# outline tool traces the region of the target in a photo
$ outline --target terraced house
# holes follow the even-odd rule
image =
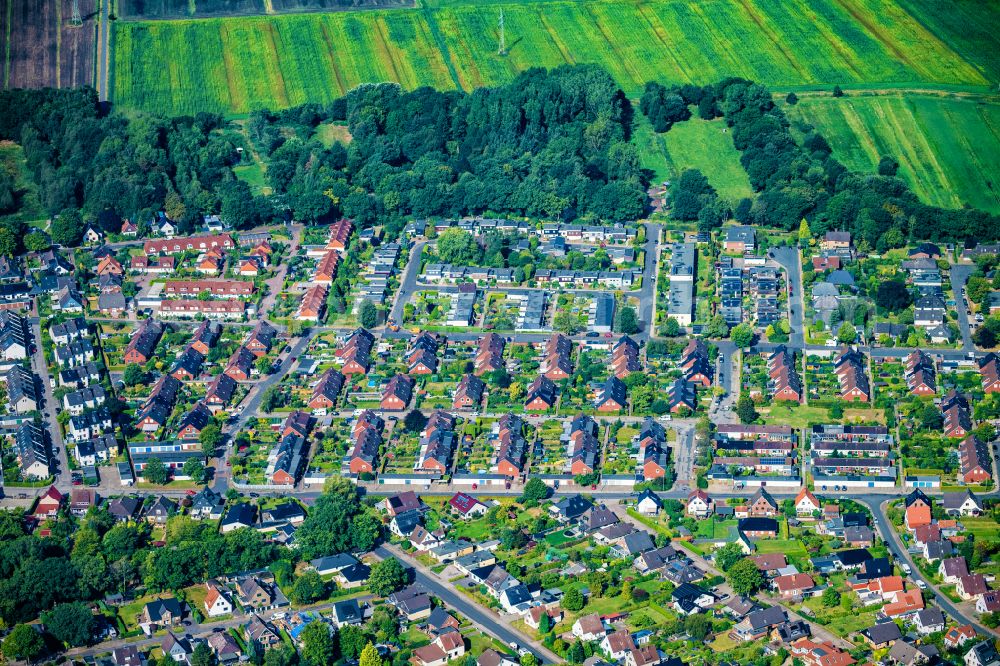
[[[705,387],[710,387],[713,381],[714,367],[710,359],[708,347],[701,339],[692,338],[682,352],[679,364],[685,381]]]
[[[803,398],[802,382],[798,370],[795,353],[790,351],[783,345],[779,345],[768,358],[768,366],[769,386],[773,400],[801,402]]]
[[[923,396],[932,396],[937,394],[936,370],[934,362],[929,355],[920,350],[915,350],[908,355],[905,362],[905,377],[909,391],[912,395]]]
[[[370,332],[363,328],[358,328],[347,337],[343,344],[336,349],[335,356],[342,361],[341,373],[347,376],[358,374],[367,374],[372,362],[371,353],[375,343],[375,337]]]
[[[355,475],[374,472],[377,454],[382,443],[381,431],[384,425],[383,419],[370,410],[366,410],[358,418],[352,430],[352,448],[348,455],[349,459],[348,467],[351,473]]]
[[[524,472],[527,444],[523,434],[523,422],[520,417],[509,413],[501,416],[494,426],[494,432],[491,437],[496,443],[496,456],[495,471],[499,474],[512,478],[518,477]]]
[[[845,345],[839,350],[834,359],[834,368],[840,384],[840,397],[845,400],[852,401],[867,402],[871,401],[871,394],[870,385],[866,371],[864,355],[856,349]]]
[[[503,337],[493,333],[488,333],[479,340],[477,346],[477,350],[474,362],[474,374],[481,376],[484,374],[505,368],[503,357],[506,343]]]
[[[574,372],[571,360],[572,348],[572,341],[564,335],[556,333],[546,342],[543,352],[543,356],[540,366],[540,371],[545,378],[556,381],[568,378]]]
[[[575,417],[564,427],[565,431],[564,437],[567,443],[567,472],[574,476],[591,474],[596,470],[601,444],[597,436],[599,428],[591,416],[581,414]]]
[[[154,355],[155,349],[164,331],[164,324],[151,318],[143,321],[131,339],[124,353],[123,359],[126,364],[144,364]]]

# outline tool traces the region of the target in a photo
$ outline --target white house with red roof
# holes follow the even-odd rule
[[[65,498],[65,496],[53,486],[50,486],[48,490],[40,497],[36,505],[33,516],[38,519],[44,519],[56,517]]]
[[[821,504],[813,494],[808,489],[804,488],[796,496],[794,504],[797,516],[802,517],[812,517],[813,513],[821,510]]]
[[[488,510],[487,506],[469,494],[460,492],[454,495],[448,502],[450,509],[463,519],[470,519],[481,516],[486,514]]]

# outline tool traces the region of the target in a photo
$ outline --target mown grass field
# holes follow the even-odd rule
[[[497,4],[442,4],[436,8],[154,22],[115,22],[114,101],[121,106],[174,114],[205,110],[240,114],[259,107],[282,108],[307,101],[326,102],[365,81],[396,81],[405,87],[472,88],[509,81],[518,71],[535,66],[553,67],[566,63],[599,63],[606,67],[629,94],[636,94],[647,80],[708,83],[730,75],[744,76],[775,87],[858,86],[987,86],[1000,73],[1000,58],[979,51],[1000,49],[1000,40],[984,28],[970,32],[942,13],[950,10],[930,0],[908,0],[908,11],[893,0],[791,0],[779,3],[762,0],[714,0],[695,4],[681,0],[555,0],[504,4],[509,55],[497,56]],[[996,3],[963,3],[963,10],[981,26],[996,25],[1000,10]]]
[[[663,136],[668,162],[672,164],[676,175],[685,169],[694,168],[701,170],[722,197],[734,203],[743,197],[752,197],[752,190],[748,177],[739,160],[739,156],[723,119],[709,121],[693,118],[688,121],[676,124]]]
[[[833,147],[835,156],[851,169],[873,172],[881,156],[891,154],[900,164],[899,174],[922,200],[945,207],[958,208],[965,203],[991,212],[1000,212],[1000,105],[971,99],[917,95],[863,96],[803,98],[796,106],[786,108],[791,118],[815,125]]]

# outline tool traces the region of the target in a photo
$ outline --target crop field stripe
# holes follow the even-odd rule
[[[422,14],[423,21],[421,25],[423,25],[429,34],[429,36],[440,53],[453,87],[459,89],[463,87],[449,49],[441,33],[437,22],[434,16],[431,12],[424,10]]]
[[[346,94],[349,90],[346,84],[342,73],[337,65],[337,60],[332,40],[329,31],[329,24],[327,20],[320,23],[322,37],[325,47],[324,54],[335,79],[340,95]]]
[[[764,13],[754,6],[752,0],[739,0],[741,7],[747,15],[766,37],[774,44],[788,43],[783,34],[777,30],[770,20]],[[798,74],[805,80],[810,80],[811,76],[790,54],[790,49],[780,49],[781,55]]]
[[[996,44],[996,28],[1000,6],[995,2],[985,2],[981,0],[952,0],[945,6],[938,0],[897,0],[910,16],[929,32],[945,43],[968,62],[974,64],[987,80],[1000,79],[1000,51]]]
[[[969,99],[945,98],[927,95],[888,95],[883,97],[831,98],[810,98],[789,109],[791,117],[812,123],[830,142],[836,158],[855,170],[872,173],[880,157],[888,154],[900,162],[899,174],[923,201],[955,209],[966,203],[985,210],[1000,212],[1000,198],[997,191],[997,166],[1000,162],[1000,105]]]
[[[504,83],[526,67],[553,67],[567,62],[603,64],[631,96],[648,80],[707,83],[729,75],[744,76],[775,87],[865,83],[874,88],[929,85],[987,86],[979,61],[965,62],[952,43],[964,53],[979,44],[1000,48],[996,35],[981,33],[967,39],[939,37],[951,19],[932,22],[934,8],[920,4],[931,0],[903,0],[922,12],[917,19],[885,0],[794,0],[780,4],[758,0],[716,0],[705,4],[676,0],[618,0],[614,2],[549,0],[504,5],[509,54],[496,55],[498,4],[448,6],[442,9],[405,9],[115,23],[114,97],[119,106],[165,113],[206,110],[241,114],[261,106],[277,108],[306,101],[324,102],[364,82],[396,81],[408,89],[423,85],[467,89]],[[996,20],[1000,12],[957,3],[970,16]]]
[[[670,43],[670,37],[657,15],[651,15],[648,5],[640,4],[638,8],[639,13],[646,22],[662,48],[669,56],[673,64],[675,70],[679,73],[681,81],[685,82],[689,82],[693,80],[691,72],[685,65],[683,60],[679,58]]]

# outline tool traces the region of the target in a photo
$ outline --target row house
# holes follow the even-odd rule
[[[204,401],[210,410],[215,413],[226,408],[233,398],[237,387],[237,382],[229,375],[223,373],[218,375],[208,384]]]
[[[95,363],[92,362],[80,367],[61,369],[58,374],[60,386],[78,389],[95,385],[100,382],[101,376],[101,368]]]
[[[165,283],[163,293],[169,296],[184,297],[197,296],[204,293],[216,298],[230,299],[241,298],[251,298],[256,288],[252,282],[236,280],[174,280]]]
[[[4,376],[7,390],[7,403],[16,414],[24,414],[34,411],[38,408],[38,395],[36,389],[36,378],[34,373],[19,365],[13,365]]]
[[[639,345],[630,336],[624,335],[616,342],[612,348],[610,367],[613,375],[619,379],[624,379],[634,372],[642,372],[642,365],[639,358]]]
[[[188,345],[184,350],[176,359],[170,370],[171,375],[180,380],[193,380],[201,375],[203,365],[206,357],[192,346]]]
[[[408,374],[415,375],[429,375],[437,372],[438,364],[437,354],[441,342],[436,334],[424,331],[417,335],[411,340],[405,356],[408,363]]]
[[[269,452],[265,472],[268,482],[273,485],[292,486],[297,482],[302,473],[307,459],[308,443],[304,435],[294,432],[287,432]]]
[[[300,321],[319,322],[325,307],[328,290],[328,287],[324,284],[314,284],[308,288],[304,295],[296,313],[295,318]]]
[[[324,372],[314,387],[308,405],[315,415],[325,415],[329,410],[333,410],[336,405],[344,384],[344,375],[333,367]]]
[[[177,258],[173,256],[153,256],[137,255],[130,258],[130,270],[135,273],[156,275],[173,273],[177,267]]]
[[[434,282],[454,282],[466,280],[477,282],[494,282],[498,284],[504,284],[511,285],[515,283],[515,270],[510,268],[496,268],[465,266],[459,266],[448,264],[428,264],[425,268],[422,278],[427,281]]]
[[[716,428],[716,437],[722,440],[761,440],[773,442],[784,441],[794,443],[796,439],[795,431],[789,426],[784,426],[733,424],[718,424]]]
[[[81,318],[74,318],[61,323],[51,323],[49,329],[49,335],[53,342],[58,345],[62,345],[90,337],[89,327],[85,319]]]
[[[544,375],[540,375],[528,386],[526,391],[525,406],[525,411],[545,411],[554,407],[557,399],[557,389],[555,383],[550,379]]]
[[[221,336],[222,326],[217,322],[205,320],[197,327],[188,346],[204,356],[207,356],[218,341]]]
[[[342,363],[341,372],[346,376],[357,374],[367,374],[372,362],[371,354],[375,344],[375,336],[364,328],[358,328],[348,336],[344,343],[335,350],[335,355]]]
[[[843,346],[838,352],[834,359],[834,368],[840,383],[840,398],[850,401],[871,402],[871,392],[868,377],[866,372],[864,355],[856,349],[848,346]]]
[[[669,411],[673,414],[686,410],[693,412],[697,409],[697,392],[694,384],[688,382],[682,377],[680,377],[669,387],[667,396]]]
[[[595,398],[595,406],[598,412],[613,413],[627,411],[628,405],[628,392],[625,383],[615,375],[611,375],[602,387],[598,389]]]
[[[505,368],[503,357],[506,342],[503,337],[494,333],[489,333],[478,340],[477,349],[474,361],[474,374],[478,376]]]
[[[463,376],[457,386],[453,400],[453,408],[462,410],[469,409],[478,409],[482,402],[486,386],[485,382],[474,374],[469,373]]]
[[[98,385],[77,390],[66,394],[63,399],[63,408],[73,416],[78,415],[89,409],[94,409],[105,404],[107,397],[107,393],[104,388]]]
[[[343,251],[347,249],[350,237],[353,232],[354,228],[353,220],[345,218],[343,218],[330,225],[328,242],[326,247],[329,250]]]
[[[992,478],[993,463],[988,444],[984,443],[976,435],[970,435],[963,440],[958,447],[959,469],[959,479],[964,483],[972,484],[985,482]]]
[[[201,433],[207,426],[213,423],[213,413],[204,403],[199,401],[195,406],[182,417],[177,427],[177,436],[179,440],[188,441],[198,441]]]
[[[230,234],[222,233],[223,234],[195,236],[186,238],[148,240],[144,243],[144,252],[147,256],[176,254],[188,251],[204,252],[215,249],[222,250],[229,250],[234,248],[235,244]]]
[[[87,441],[77,443],[73,449],[74,457],[81,466],[94,466],[101,462],[106,462],[118,456],[120,448],[114,434],[107,433]]]
[[[349,460],[348,467],[351,473],[356,475],[374,472],[378,452],[382,442],[381,432],[385,422],[374,411],[366,410],[359,416],[352,429],[352,447],[348,456]]]
[[[156,383],[142,410],[137,414],[136,427],[141,431],[145,433],[147,438],[151,437],[166,424],[177,400],[182,383],[171,375],[164,375]]]
[[[680,365],[685,381],[705,387],[711,387],[714,373],[714,366],[710,358],[708,347],[702,340],[692,338],[681,354]]]
[[[87,364],[95,359],[95,348],[88,338],[55,347],[54,352],[54,357],[57,363],[64,367],[78,367]]]
[[[247,306],[243,301],[233,300],[213,300],[180,299],[176,300],[165,300],[160,307],[160,313],[165,315],[183,318],[193,318],[200,315],[209,318],[231,320],[242,320],[246,318]]]
[[[638,436],[639,440],[639,448],[638,463],[644,481],[662,479],[666,474],[669,465],[670,451],[666,437],[666,431],[655,419],[647,417],[643,423]]]
[[[445,412],[439,410],[432,415],[424,429],[414,470],[418,472],[433,472],[445,475],[449,470],[457,438],[454,431],[455,417]]]
[[[973,428],[972,413],[968,398],[963,394],[953,389],[948,392],[940,405],[943,416],[943,431],[946,437],[963,438],[970,434]]]
[[[278,330],[267,322],[261,320],[252,330],[242,345],[256,357],[259,358],[270,352],[278,335]]]
[[[223,372],[237,382],[242,381],[249,381],[256,372],[256,368],[254,366],[256,358],[253,353],[244,346],[240,346],[233,354],[227,362],[227,364]]]
[[[865,441],[861,440],[841,441],[821,439],[814,438],[811,442],[810,449],[815,457],[837,457],[850,456],[872,458],[888,458],[891,452],[892,444],[888,441]]]
[[[611,289],[630,288],[641,275],[641,271],[632,270],[612,271],[580,271],[557,269],[541,269],[536,271],[534,278],[537,283],[548,283],[574,287],[581,287],[600,286]]]
[[[581,414],[575,417],[566,427],[566,432],[564,436],[567,442],[567,448],[568,472],[573,476],[591,474],[596,470],[598,456],[602,445],[598,437],[598,426],[590,416]]]
[[[929,355],[920,350],[915,350],[907,356],[905,363],[905,377],[908,389],[912,395],[923,396],[932,396],[937,394],[936,373],[935,364]]]
[[[20,469],[21,475],[24,479],[44,479],[50,475],[51,463],[51,453],[41,429],[32,422],[24,422],[18,428],[15,434],[13,448]],[[39,508],[43,504],[40,499]],[[54,490],[53,486],[50,491]]]
[[[84,442],[93,439],[111,431],[114,427],[111,412],[104,406],[98,408],[70,418],[66,430],[67,437],[74,443]]]
[[[721,438],[716,436],[713,441],[717,455],[770,457],[789,456],[796,456],[797,446],[790,442],[784,441],[750,440],[734,440]]]
[[[783,345],[779,345],[771,354],[768,359],[768,374],[770,379],[769,384],[773,400],[779,400],[801,402],[803,395],[803,387],[797,366],[795,353]]]
[[[543,352],[543,356],[540,366],[540,371],[542,375],[551,380],[556,381],[568,378],[573,372],[571,359],[572,349],[572,342],[568,337],[560,333],[556,333],[546,342]]]
[[[995,393],[1000,392],[1000,356],[993,352],[990,352],[980,359],[978,362],[983,390],[987,393]]]
[[[337,272],[340,262],[340,255],[337,251],[329,250],[318,263],[316,270],[313,277],[313,283],[330,285],[337,278]]]
[[[386,411],[403,411],[410,401],[415,384],[415,380],[406,375],[398,374],[390,379],[383,390],[380,401],[381,408]]]
[[[744,473],[771,474],[786,476],[796,475],[797,469],[796,458],[791,456],[783,457],[726,456],[715,456],[713,460],[713,467],[722,470],[728,470],[735,468]]]
[[[525,470],[525,464],[527,449],[527,443],[523,434],[523,422],[521,418],[509,413],[502,416],[496,423],[490,438],[496,442],[496,458],[495,469],[496,473],[512,478],[520,476]]]
[[[124,353],[124,363],[129,364],[144,364],[154,356],[156,347],[165,330],[164,324],[154,319],[150,318],[143,321],[132,337]]]
[[[886,474],[894,466],[889,458],[838,458],[830,456],[824,457],[814,457],[812,461],[813,468],[819,473],[825,476],[843,474],[854,475],[858,474],[875,475]]]

